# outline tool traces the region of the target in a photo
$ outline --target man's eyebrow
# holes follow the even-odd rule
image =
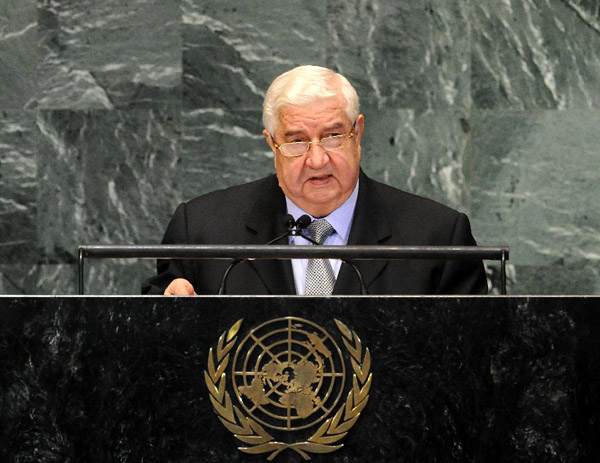
[[[342,122],[338,122],[324,127],[323,130],[324,131],[328,131],[345,127],[345,124]]]
[[[345,124],[342,122],[338,122],[330,125],[325,126],[320,130],[323,132],[329,131],[337,129],[344,128]],[[298,130],[291,130],[287,131],[284,133],[284,137],[287,137],[299,134],[303,134],[305,132],[304,131],[300,129]]]
[[[294,135],[301,134],[304,132],[301,130],[289,130],[284,133],[284,137],[288,137]]]

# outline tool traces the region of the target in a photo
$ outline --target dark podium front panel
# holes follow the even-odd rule
[[[600,462],[600,297],[423,297],[334,297],[330,298],[212,297],[184,298],[138,297],[1,297],[0,302],[0,462],[208,462],[294,462],[309,458],[315,462]]]

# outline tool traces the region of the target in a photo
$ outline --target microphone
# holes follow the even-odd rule
[[[266,243],[265,245],[270,245],[280,240],[289,236],[296,236],[301,235],[301,230],[305,229],[311,222],[310,217],[306,214],[301,216],[298,220],[294,220],[293,215],[287,214],[283,216],[282,221],[286,227],[286,231],[282,234]],[[228,266],[223,275],[218,292],[218,295],[224,295],[225,293],[226,282],[229,274],[234,267],[240,263],[248,259],[236,259]],[[302,236],[315,244],[319,244],[311,238],[303,235]]]
[[[286,231],[282,234],[266,243],[265,245],[269,245],[289,236],[301,236],[308,241],[316,245],[322,245],[310,236],[301,233],[302,230],[308,227],[312,221],[308,215],[304,214],[295,221],[291,214],[287,214],[282,217],[282,221],[286,227]],[[220,286],[218,291],[218,295],[225,295],[226,282],[231,271],[238,264],[249,259],[236,259],[228,266],[223,275]],[[350,259],[340,259],[352,269],[358,278],[361,289],[361,295],[369,295],[362,275],[360,271]]]
[[[311,218],[307,215],[303,215],[296,222],[297,229],[293,235],[301,235],[303,238],[316,245],[323,245],[311,237],[306,235],[302,235],[298,229],[299,228],[300,230],[306,228],[311,222]],[[354,272],[358,278],[361,289],[361,295],[368,295],[368,292],[366,288],[362,274],[353,262],[349,259],[341,259],[343,263],[347,264]]]
[[[311,222],[310,217],[306,214],[301,216],[296,222],[291,214],[286,214],[283,218],[283,222],[286,226],[286,232],[270,241],[264,245],[269,245],[289,236],[297,236],[301,235],[301,230],[305,229]]]
[[[310,226],[311,220],[309,216],[305,214],[306,215],[302,215],[295,223],[296,227],[296,234],[298,234],[299,230],[301,230],[307,228],[309,224]]]

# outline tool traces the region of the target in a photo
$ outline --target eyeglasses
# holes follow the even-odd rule
[[[307,142],[294,142],[286,143],[278,145],[272,137],[275,148],[279,150],[282,155],[286,157],[297,157],[305,155],[309,150],[311,144],[318,144],[326,151],[332,151],[341,148],[347,140],[353,137],[355,128],[353,126],[349,133],[340,135],[336,135],[322,138],[320,141],[316,142],[311,141]]]

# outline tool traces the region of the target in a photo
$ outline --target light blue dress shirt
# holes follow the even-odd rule
[[[343,245],[347,244],[352,223],[358,194],[359,182],[357,182],[356,186],[348,199],[338,208],[324,218],[331,224],[335,231],[325,240],[324,245]],[[292,266],[296,290],[296,294],[301,295],[305,295],[305,278],[308,259],[292,259]],[[300,208],[288,198],[286,196],[287,213],[293,216],[295,220],[305,214],[311,217],[311,221],[315,219],[313,216]],[[294,245],[313,245],[309,241],[299,236],[289,236],[289,244]],[[342,262],[338,259],[330,259],[333,271],[337,279]]]

